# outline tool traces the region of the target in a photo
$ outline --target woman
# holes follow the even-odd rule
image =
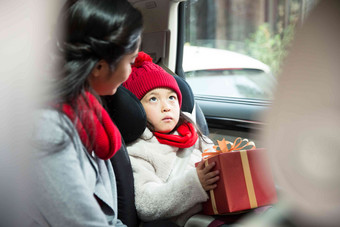
[[[118,130],[102,107],[99,96],[114,94],[119,85],[127,79],[131,71],[131,66],[138,52],[142,27],[142,15],[125,0],[68,0],[62,10],[59,19],[59,27],[63,32],[56,39],[58,57],[53,58],[58,61],[57,72],[54,82],[53,99],[48,103],[49,108],[40,111],[34,134],[36,161],[34,169],[34,193],[37,193],[33,200],[37,209],[31,209],[31,226],[125,226],[117,217],[117,196],[114,172],[109,160],[119,149],[121,145],[121,138]]]

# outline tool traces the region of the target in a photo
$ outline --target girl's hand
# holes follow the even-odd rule
[[[208,164],[205,168],[205,164],[204,161],[202,161],[197,165],[196,169],[200,182],[205,191],[208,191],[216,188],[217,184],[216,183],[219,179],[219,175],[218,177],[219,172],[218,170],[214,171],[211,171],[214,166],[215,166],[215,162]]]

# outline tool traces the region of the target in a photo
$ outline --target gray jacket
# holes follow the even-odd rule
[[[30,218],[31,226],[125,226],[121,221],[117,219],[117,196],[115,175],[110,160],[105,161],[98,158],[93,154],[87,152],[73,126],[67,117],[52,110],[43,110],[39,115],[34,131],[34,168],[33,191],[34,195],[31,200],[34,204],[35,209],[30,209]]]

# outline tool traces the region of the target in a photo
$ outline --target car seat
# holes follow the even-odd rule
[[[109,114],[119,129],[122,135],[122,147],[111,160],[115,173],[117,185],[118,201],[118,218],[129,227],[137,227],[141,223],[137,215],[134,197],[134,180],[130,161],[125,144],[132,142],[138,138],[144,132],[146,125],[146,115],[143,107],[140,101],[128,90],[121,85],[113,96],[106,96],[102,97]],[[177,82],[182,93],[182,103],[181,110],[187,112],[193,113],[194,117],[198,126],[204,135],[208,135],[209,132],[205,118],[199,106],[195,102],[193,93],[187,82],[179,76],[173,75]],[[143,223],[143,226],[161,226],[163,227],[178,226],[168,221],[162,220],[148,223]]]

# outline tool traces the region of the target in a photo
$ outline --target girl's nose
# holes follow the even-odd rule
[[[165,102],[164,102],[162,106],[162,112],[169,112],[171,109],[169,104]]]

